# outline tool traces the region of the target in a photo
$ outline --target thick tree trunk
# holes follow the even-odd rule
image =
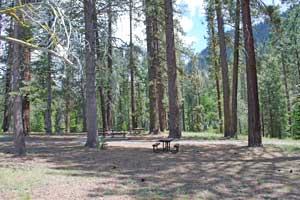
[[[240,33],[240,0],[236,0],[236,7],[235,26],[235,30],[234,49],[234,56],[233,67],[232,86],[232,97],[231,101],[232,105],[231,104],[232,111],[231,118],[232,116],[231,127],[231,137],[233,137],[237,132],[237,100],[238,82],[238,78],[239,58],[239,53]]]
[[[22,47],[23,49],[23,60],[22,64],[23,70],[22,77],[24,86],[29,86],[31,79],[30,65],[31,59],[31,51],[30,49],[26,47]],[[23,121],[24,131],[25,135],[29,135],[30,131],[30,106],[29,93],[27,90],[24,95],[22,100],[23,102],[22,112],[23,116]],[[24,35],[23,35],[25,40],[31,38],[31,32],[29,28],[22,27],[23,30],[24,28]]]
[[[87,137],[86,146],[91,148],[95,148],[97,144],[98,131],[97,130],[97,114],[96,93],[96,80],[95,73],[96,75],[95,68],[96,63],[95,52],[95,44],[96,38],[94,29],[95,11],[96,13],[95,4],[95,0],[84,0],[85,29],[86,50],[85,54],[86,58],[86,101],[87,131]]]
[[[249,0],[242,0],[242,13],[243,25],[244,39],[246,51],[246,59],[247,63],[246,67],[247,73],[247,79],[248,101],[248,146],[253,147],[262,145],[261,131],[260,118],[259,104],[258,93],[257,79],[256,64],[255,52],[253,35]]]
[[[291,103],[290,98],[288,85],[288,81],[286,65],[283,53],[281,53],[281,57],[282,67],[284,82],[286,98],[286,103],[288,115],[288,120],[289,132],[291,131],[290,128],[292,123],[291,114]]]
[[[108,17],[108,45],[107,60],[107,64],[109,73],[108,77],[109,81],[109,83],[107,91],[107,110],[106,108],[107,114],[107,126],[108,130],[112,130],[113,126],[112,107],[112,75],[113,71],[112,66],[112,14],[111,7],[111,3],[109,0]]]
[[[176,138],[181,138],[180,117],[178,97],[177,72],[176,60],[175,43],[174,34],[173,13],[173,9],[172,0],[165,0],[165,6],[166,36],[166,54],[167,58],[168,76],[168,83],[169,105],[169,111],[170,115],[169,120],[169,137]]]
[[[230,137],[232,136],[230,128],[231,128],[231,121],[230,96],[230,89],[229,85],[228,68],[227,57],[226,46],[224,28],[224,24],[222,12],[222,4],[220,0],[215,0],[216,6],[216,10],[218,26],[218,32],[219,42],[220,52],[222,71],[223,92],[224,116],[224,137]]]
[[[21,69],[23,61],[24,51],[23,47],[19,44],[15,43],[13,45],[13,54],[14,56],[12,70],[12,91],[14,92],[13,101],[13,108],[14,130],[14,144],[16,152],[15,152],[17,156],[22,156],[26,154],[25,139],[25,134],[23,125],[22,112],[22,99],[20,91],[21,77]],[[24,27],[20,24],[17,22],[14,23],[13,37],[14,37],[21,40],[24,39]],[[17,11],[17,15],[22,21],[23,17],[21,11]],[[20,5],[18,0],[15,0],[15,5]]]
[[[133,50],[132,32],[132,10],[133,4],[132,0],[130,0],[130,21],[130,65],[131,87],[131,121],[132,127],[130,128],[137,128],[137,120],[135,100],[135,79],[134,81],[135,75],[135,67],[133,55],[134,48]]]
[[[149,100],[150,106],[149,104],[150,123],[149,132],[152,133],[157,134],[159,130],[159,119],[158,110],[157,91],[157,67],[158,69],[157,61],[155,64],[155,46],[154,42],[155,38],[154,33],[155,35],[154,26],[154,18],[153,7],[154,5],[152,0],[146,0],[146,29],[147,41],[148,63],[148,69],[149,91]]]

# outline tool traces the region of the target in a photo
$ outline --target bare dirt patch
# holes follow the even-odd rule
[[[84,148],[83,143],[85,139],[85,135],[73,135],[71,136],[32,136],[27,139],[28,155],[24,158],[14,158],[11,153],[12,142],[8,139],[0,139],[0,199],[118,199],[249,199],[300,199],[300,156],[296,154],[291,154],[275,147],[247,148],[246,143],[239,141],[207,141],[203,142],[191,141],[178,141],[181,150],[177,154],[169,153],[152,153],[152,143],[158,138],[148,137],[132,137],[125,141],[109,141],[107,150],[102,151]]]

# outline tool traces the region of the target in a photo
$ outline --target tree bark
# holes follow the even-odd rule
[[[87,131],[87,126],[86,111],[86,98],[84,80],[83,74],[81,74],[81,87],[82,103],[82,124],[83,126],[82,131],[85,132]]]
[[[133,50],[132,32],[132,10],[133,4],[132,0],[130,0],[130,6],[129,4],[130,11],[129,16],[130,14],[130,65],[131,87],[131,114],[132,128],[137,128],[137,120],[135,100],[135,79],[134,81],[135,75],[135,66],[133,57],[133,53],[134,49]]]
[[[112,130],[113,126],[112,107],[112,75],[113,71],[112,66],[112,20],[111,1],[109,1],[108,12],[108,45],[107,60],[107,64],[109,73],[108,80],[109,78],[109,83],[107,91],[107,110],[106,108],[107,114],[107,126],[108,130]]]
[[[253,35],[249,0],[242,0],[242,14],[243,24],[244,40],[246,51],[246,59],[247,63],[246,68],[247,73],[248,107],[248,146],[251,147],[261,146],[262,144],[261,134],[260,115],[259,107],[258,90],[257,82],[256,61],[254,43]]]
[[[172,0],[165,0],[165,14],[166,28],[165,32],[166,36],[166,54],[167,58],[168,76],[168,83],[169,105],[169,111],[170,115],[169,120],[169,137],[176,138],[180,138],[181,136],[180,117],[178,97],[177,73],[176,59],[175,44],[174,34],[173,13],[173,9]]]
[[[51,53],[48,52],[47,55],[47,84],[46,82],[47,88],[47,104],[45,116],[45,128],[47,136],[52,134],[52,57]],[[52,21],[50,13],[49,12],[49,17],[48,26],[51,27],[52,25]],[[50,40],[50,35],[49,38]]]
[[[104,81],[102,77],[101,76],[100,82],[100,86],[99,84],[98,88],[100,99],[100,106],[101,114],[102,128],[103,132],[107,131],[108,130],[107,125],[107,121],[106,110],[105,105],[106,107],[105,92],[103,87],[104,83],[103,83]],[[95,26],[96,34],[96,44],[97,52],[96,50],[97,59],[99,66],[100,66],[102,55],[103,57],[100,45],[100,41],[99,34],[97,30],[97,26]],[[99,72],[101,69],[102,68],[99,68]]]
[[[22,47],[23,51],[22,72],[22,77],[23,81],[21,85],[24,86],[28,87],[30,85],[31,77],[31,63],[30,65],[31,59],[31,49],[27,47]],[[30,95],[28,90],[27,89],[22,99],[23,106],[22,107],[23,123],[24,129],[24,133],[25,135],[29,135],[30,131],[30,102],[29,95]],[[24,40],[30,39],[32,36],[30,28],[24,27],[22,27],[23,31],[24,31],[23,34]],[[29,1],[25,2],[27,3],[31,2]]]
[[[107,122],[105,106],[105,98],[104,91],[102,86],[97,87],[99,88],[99,92],[101,105],[101,110],[102,122],[102,126],[103,132],[107,131]]]
[[[95,34],[94,27],[95,22],[94,21],[96,9],[95,8],[95,0],[84,0],[84,7],[85,29],[86,50],[85,54],[86,58],[86,101],[87,131],[87,137],[86,146],[91,148],[95,148],[97,144],[98,131],[97,130],[97,114],[96,93],[96,80],[95,73],[96,75],[95,68],[96,63],[95,60],[95,44],[96,38]]]
[[[8,60],[5,76],[5,88],[4,107],[4,111],[3,122],[2,126],[3,132],[5,132],[9,131],[11,119],[11,99],[10,95],[11,89],[11,83],[12,75],[11,70],[13,63],[13,56],[12,58],[13,50],[13,45],[9,43]]]
[[[65,102],[65,133],[70,133],[70,108],[71,110],[70,105],[71,104],[69,91],[66,91]],[[68,82],[67,84],[69,84]]]
[[[153,7],[154,5],[152,0],[146,0],[146,29],[147,41],[148,63],[148,69],[149,91],[149,104],[150,102],[149,108],[150,122],[149,127],[150,131],[148,132],[152,133],[157,134],[159,129],[159,118],[158,111],[157,90],[157,67],[158,69],[157,61],[155,64],[155,59],[157,58],[155,55],[155,44],[154,39],[155,41],[154,34],[155,36],[154,25],[155,27],[154,22],[155,22],[154,18]]]
[[[24,51],[23,47],[19,44],[15,43],[13,45],[13,54],[14,56],[12,70],[12,91],[14,92],[13,101],[13,108],[14,130],[14,141],[15,151],[16,155],[21,156],[25,155],[26,153],[25,138],[25,134],[23,125],[22,112],[22,106],[23,106],[22,102],[22,98],[20,90],[21,79],[21,69],[23,61]],[[14,26],[13,34],[14,38],[20,39],[20,40],[24,39],[24,28],[22,25],[15,21]],[[24,19],[20,10],[17,11],[17,15],[21,21]],[[15,0],[15,6],[20,5],[18,0]]]
[[[233,68],[232,87],[232,102],[231,100],[232,106],[231,104],[232,111],[231,118],[232,116],[231,127],[231,137],[234,137],[237,132],[237,100],[238,82],[238,78],[239,58],[239,53],[240,33],[240,0],[236,0],[236,7],[235,26],[235,30],[234,49],[234,55]]]
[[[219,42],[220,52],[222,71],[223,92],[224,117],[224,137],[230,137],[232,136],[230,128],[231,128],[231,120],[230,97],[230,89],[229,85],[228,68],[227,57],[226,46],[224,28],[224,24],[222,12],[222,4],[220,0],[215,0],[216,6],[216,10],[218,26],[218,32]]]
[[[185,131],[186,131],[185,117],[185,109],[184,100],[182,103],[182,130]]]
[[[165,87],[163,77],[163,73],[164,69],[162,64],[160,64],[160,66],[157,71],[157,95],[158,107],[159,119],[159,123],[160,131],[162,131],[163,132],[166,128],[166,110],[163,102],[165,94]]]
[[[48,61],[47,66],[47,106],[45,116],[45,124],[46,134],[50,135],[51,133],[52,135],[52,122],[51,118],[52,112],[52,57],[50,53],[48,53],[47,58]]]

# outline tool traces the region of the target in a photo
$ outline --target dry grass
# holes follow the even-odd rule
[[[132,137],[125,141],[108,141],[108,150],[100,151],[83,148],[84,135],[73,135],[71,136],[32,136],[27,140],[28,154],[26,158],[15,158],[11,153],[12,140],[5,138],[0,138],[0,199],[115,199],[119,200],[126,199],[300,199],[300,156],[275,146],[271,146],[253,149],[245,147],[246,143],[242,141],[223,140],[219,141],[207,141],[199,142],[192,140],[180,141],[180,152],[176,154],[168,153],[153,153],[151,144],[160,136]]]

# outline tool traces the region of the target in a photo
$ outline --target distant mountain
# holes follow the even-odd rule
[[[267,42],[269,40],[270,34],[269,36],[270,30],[270,26],[268,23],[264,22],[263,22],[253,26],[253,32],[256,45]],[[208,65],[207,61],[209,54],[209,48],[207,47],[201,52],[197,55],[198,57],[198,59],[197,68],[202,71],[202,72],[207,74],[208,72],[209,65]],[[234,35],[234,30],[231,30],[226,33],[228,36],[229,34],[233,41]],[[191,72],[191,63],[189,63],[186,67],[186,72],[189,73]],[[227,47],[227,52],[229,58],[232,53],[232,48]]]

